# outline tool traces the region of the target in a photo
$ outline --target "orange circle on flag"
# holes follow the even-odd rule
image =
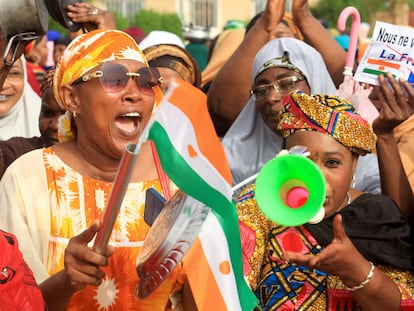
[[[187,147],[189,156],[192,158],[196,157],[197,155],[197,153],[194,148],[190,143]]]
[[[230,262],[228,261],[224,261],[220,263],[219,267],[219,271],[223,274],[227,275],[230,274],[231,269]]]

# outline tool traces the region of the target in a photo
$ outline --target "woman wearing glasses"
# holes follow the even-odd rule
[[[275,156],[282,148],[283,138],[277,130],[278,114],[282,107],[282,98],[292,91],[299,90],[309,94],[314,93],[334,94],[336,90],[320,54],[312,47],[300,40],[289,38],[278,38],[269,42],[257,53],[253,65],[252,76],[253,84],[250,97],[245,107],[222,140],[232,173],[234,185],[241,183],[258,172],[264,164]],[[381,192],[377,158],[373,155],[368,155],[360,158],[354,181],[357,188],[363,191],[377,193]]]
[[[0,92],[0,140],[5,140],[17,136],[30,138],[31,137],[40,135],[38,123],[38,120],[41,107],[41,99],[32,89],[27,79],[24,57],[20,57],[12,66],[8,73]]]
[[[38,125],[41,135],[42,136],[24,137],[13,137],[7,140],[0,141],[0,178],[1,178],[8,166],[21,155],[34,149],[48,147],[58,142],[57,135],[57,129],[58,119],[65,111],[59,106],[54,97],[52,85],[54,69],[51,69],[46,72],[43,84],[41,86],[42,99],[41,104],[41,109],[38,121]]]
[[[146,60],[133,38],[117,30],[96,30],[76,37],[67,48],[56,68],[54,79],[54,91],[57,101],[66,112],[59,125],[60,143],[48,148],[36,150],[23,155],[8,168],[0,183],[0,197],[1,214],[0,227],[17,235],[22,251],[38,282],[63,269],[68,264],[63,261],[66,246],[70,238],[85,230],[97,219],[101,219],[109,197],[121,158],[127,144],[137,142],[152,113],[157,94],[161,94],[159,88],[161,79],[157,71],[148,67]],[[163,310],[168,304],[169,294],[173,291],[179,271],[174,271],[155,293],[144,301],[136,301],[135,290],[138,280],[136,269],[136,258],[149,229],[143,218],[146,189],[152,187],[167,197],[172,190],[172,185],[160,167],[156,165],[158,159],[149,142],[143,145],[141,150],[119,214],[114,229],[110,243],[116,248],[106,267],[90,264],[78,272],[66,271],[66,290],[74,293],[66,310],[99,310],[106,309],[129,310]],[[85,246],[94,236],[88,236],[86,242],[75,251],[75,266],[81,267],[97,254]],[[85,287],[84,283],[95,285]]]

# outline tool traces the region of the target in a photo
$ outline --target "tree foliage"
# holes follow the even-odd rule
[[[163,13],[165,14],[154,12],[156,11],[142,9],[138,12],[135,18],[135,22],[136,26],[140,27],[144,32],[148,34],[151,30],[162,30],[174,33],[175,34],[182,38],[182,24],[177,14]]]
[[[49,15],[48,20],[48,30],[55,30],[59,32],[62,36],[66,36],[68,32],[68,30],[62,26]]]
[[[366,22],[371,22],[371,19],[374,18],[376,12],[383,11],[388,11],[392,8],[398,3],[405,2],[409,4],[410,8],[414,8],[414,0],[390,0],[386,1],[380,0],[344,0],[340,1],[326,0],[320,0],[318,4],[314,7],[311,10],[315,17],[319,18],[324,19],[328,22],[330,28],[336,28],[337,22],[339,15],[344,8],[348,6],[352,6],[358,9],[361,17],[361,21]],[[347,29],[350,29],[350,25],[351,21],[348,21]]]
[[[182,39],[182,23],[180,19],[177,14],[167,13],[160,13],[150,10],[141,9],[136,15],[134,21],[130,22],[126,17],[123,17],[119,12],[114,12],[117,29],[125,29],[131,26],[136,26],[141,28],[144,32],[148,34],[151,30],[164,30],[176,34]],[[49,16],[49,25],[48,29],[58,30],[62,35],[67,34],[67,30],[59,24]]]
[[[122,16],[120,13],[116,12],[114,12],[115,22],[116,20],[117,29],[123,30],[124,29],[128,28],[130,25],[131,24],[126,17]]]

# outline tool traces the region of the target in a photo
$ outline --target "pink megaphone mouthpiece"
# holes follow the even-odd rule
[[[302,187],[293,187],[287,192],[286,197],[286,203],[288,207],[293,208],[299,208],[306,204],[307,201],[309,196],[309,193],[307,189]]]

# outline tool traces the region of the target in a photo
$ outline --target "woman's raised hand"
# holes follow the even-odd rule
[[[111,11],[100,9],[94,6],[88,2],[77,2],[72,5],[68,5],[67,9],[69,18],[75,23],[83,24],[84,28],[88,31],[91,31],[97,29],[116,29],[116,23],[114,15]]]
[[[346,234],[342,222],[342,215],[336,215],[333,222],[334,230],[334,237],[332,241],[328,246],[324,248],[322,252],[316,255],[310,254],[302,254],[294,252],[284,252],[283,256],[286,261],[306,266],[312,269],[317,269],[340,277],[344,284],[348,286],[352,286],[361,282],[367,274],[370,268],[370,263],[360,254]]]
[[[414,90],[410,83],[402,79],[396,80],[389,72],[385,77],[381,75],[378,78],[379,86],[375,87],[370,96],[372,102],[379,112],[379,116],[373,121],[373,130],[377,135],[386,134],[392,134],[394,128],[410,117],[414,112]]]

